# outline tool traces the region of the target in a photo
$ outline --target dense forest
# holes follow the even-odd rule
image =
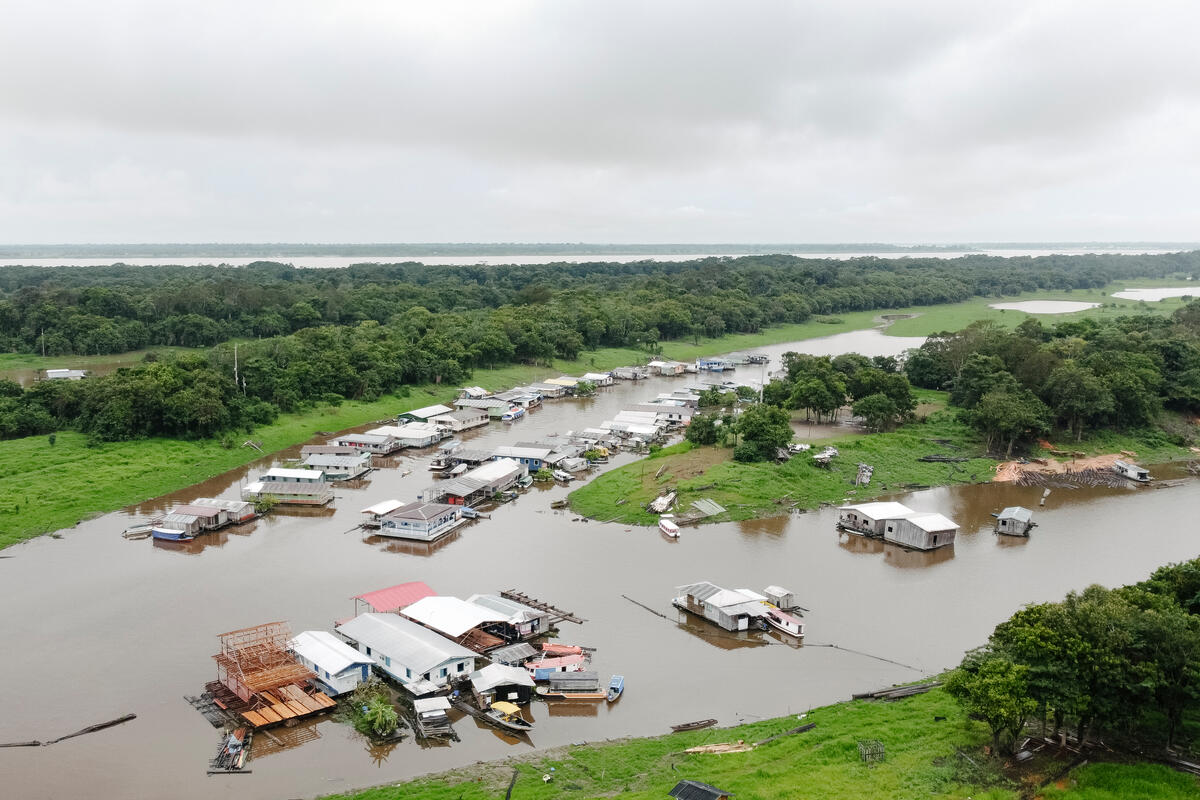
[[[1200,272],[1200,252],[1145,256],[1096,255],[1001,258],[980,255],[951,259],[925,258],[832,260],[776,255],[674,262],[596,263],[482,267],[434,267],[417,264],[362,264],[343,269],[299,269],[267,261],[243,267],[7,267],[0,271],[0,351],[54,354],[114,354],[153,345],[211,346],[230,339],[275,337],[322,325],[351,325],[367,321],[387,325],[416,307],[447,317],[445,328],[460,330],[461,345],[470,350],[476,336],[503,332],[514,318],[523,324],[554,323],[533,349],[522,350],[520,341],[513,341],[515,358],[537,358],[547,349],[569,356],[584,347],[635,345],[690,336],[756,331],[766,325],[804,321],[813,315],[962,301],[973,296],[999,296],[1039,289],[1065,290],[1100,287],[1117,278],[1156,277]]]
[[[245,267],[164,267],[6,268],[0,271],[0,342],[9,351],[111,353],[157,344],[210,346],[208,353],[179,356],[79,382],[41,381],[26,391],[12,381],[0,381],[0,436],[14,437],[75,428],[103,441],[152,435],[201,436],[253,426],[312,403],[375,398],[414,383],[460,382],[476,367],[577,357],[583,350],[605,345],[653,347],[658,340],[741,332],[843,311],[938,303],[1044,288],[1102,287],[1117,276],[1161,276],[1198,271],[1200,252],[1159,256],[820,260],[774,256],[668,263],[652,262],[471,268],[363,264],[342,270],[297,269],[269,262]],[[1199,379],[1195,304],[1171,321],[1133,318],[1119,335],[1109,335],[1110,326],[1023,330],[1014,336],[1031,344],[1022,351],[999,329],[975,328],[964,334],[935,337],[905,369],[912,384],[941,387],[992,368],[1011,373],[1015,382],[973,390],[962,405],[975,407],[974,397],[1022,386],[1055,408],[1056,393],[1035,382],[1070,366],[1105,376],[1110,396],[1120,381],[1145,378],[1154,395],[1139,407],[1113,400],[1067,413],[1073,427],[1105,420],[1135,425],[1161,404],[1195,409]],[[864,366],[842,358],[843,387],[834,382],[824,404],[849,397],[880,428],[896,422],[912,410],[907,386],[895,363],[875,364],[856,378],[848,373]],[[1137,350],[1115,377],[1096,350]],[[790,392],[772,400],[825,411],[805,395]],[[963,346],[992,361],[966,364]],[[1033,363],[1049,368],[1045,376],[1031,372]],[[819,395],[821,387],[808,380],[806,390]],[[236,380],[232,339],[238,339]]]
[[[1069,728],[1082,740],[1098,733],[1138,745],[1145,742],[1169,745],[1192,742],[1200,731],[1200,563],[1200,559],[1158,569],[1147,581],[1113,590],[1097,586],[1067,596],[1063,602],[1029,605],[996,627],[986,646],[970,653],[948,679],[947,688],[971,712],[989,723],[998,748],[1010,752],[1028,720],[1041,718],[1047,733]]]

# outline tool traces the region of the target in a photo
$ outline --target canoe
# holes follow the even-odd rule
[[[583,649],[578,646],[548,643],[541,644],[542,652],[549,656],[555,657],[559,656],[580,655],[583,653]]]
[[[673,731],[678,732],[701,729],[709,727],[717,723],[716,719],[701,720],[670,726]]]

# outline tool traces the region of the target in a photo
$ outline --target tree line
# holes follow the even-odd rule
[[[284,336],[307,328],[376,322],[382,326],[418,307],[490,328],[503,327],[503,316],[554,319],[575,347],[634,346],[693,336],[758,331],[764,326],[850,311],[956,302],[975,296],[1000,296],[1040,289],[1072,290],[1100,287],[1115,279],[1193,274],[1200,268],[1200,252],[1159,255],[1103,255],[1003,258],[990,256],[824,259],[779,255],[710,258],[690,261],[449,267],[417,264],[359,264],[343,269],[297,268],[269,261],[239,266],[7,267],[0,271],[0,350],[54,355],[119,353],[155,345],[206,347],[230,340]]]
[[[1056,734],[1069,727],[1082,742],[1098,733],[1175,745],[1200,710],[1200,559],[1157,569],[1147,581],[1113,590],[1094,585],[1059,602],[1029,605],[998,625],[985,646],[967,654],[959,668],[950,674],[946,688],[969,711],[991,726],[994,746],[1009,753],[1028,722],[1040,718],[1044,727]]]

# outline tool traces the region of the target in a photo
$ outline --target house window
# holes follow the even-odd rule
[[[405,674],[406,678],[411,678],[412,676],[411,668],[406,668],[405,670]]]
[[[365,654],[369,656],[372,655],[372,650],[370,646],[366,646],[365,649]]]
[[[384,656],[383,658],[385,665],[390,667],[391,665],[391,661],[390,656]]]
[[[457,666],[457,671],[459,672],[463,672],[465,668],[465,662],[459,662]]]

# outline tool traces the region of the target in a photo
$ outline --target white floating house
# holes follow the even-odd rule
[[[915,513],[909,516],[885,523],[885,540],[908,547],[921,550],[929,550],[954,544],[958,527],[956,523],[940,513]]]
[[[729,631],[745,631],[757,626],[753,620],[764,617],[769,606],[764,603],[766,597],[747,589],[725,589],[706,581],[677,588],[678,593],[672,602],[676,607],[702,617]]]
[[[419,624],[393,613],[364,613],[340,625],[337,631],[356,645],[359,652],[374,658],[377,668],[401,684],[404,688],[415,696],[431,694],[445,688],[450,681],[465,677],[474,671],[477,657],[475,653]]]
[[[885,534],[885,522],[914,514],[913,510],[899,502],[871,502],[860,504],[843,506],[839,508],[838,526],[851,531],[882,538]]]
[[[518,636],[522,639],[534,638],[550,628],[549,613],[500,596],[488,594],[476,594],[467,598],[467,602],[481,607],[490,612],[502,615]]]
[[[391,499],[376,504],[366,508],[361,511],[361,526],[369,528],[378,528],[380,525],[384,516],[406,505],[405,503],[399,500]]]
[[[582,379],[592,383],[598,387],[612,386],[615,381],[611,373],[600,373],[588,372],[583,375]]]
[[[375,664],[375,659],[358,651],[327,631],[303,631],[288,642],[288,647],[299,663],[314,671],[326,694],[337,695],[352,691],[369,678],[371,666]]]
[[[1112,471],[1126,478],[1139,482],[1146,482],[1150,481],[1150,476],[1148,470],[1138,465],[1121,460],[1116,460],[1112,466]]]
[[[996,533],[1017,536],[1028,536],[1031,529],[1037,525],[1032,520],[1032,510],[1022,507],[1006,507],[1001,512],[992,515],[996,518],[994,529]]]
[[[456,432],[487,425],[489,421],[489,415],[485,410],[477,408],[463,408],[430,418],[429,422],[436,425],[445,430]]]
[[[44,372],[46,380],[83,380],[87,375],[86,370],[70,369],[47,369]]]
[[[400,449],[402,445],[393,437],[388,435],[367,433],[368,434],[345,434],[333,439],[330,443],[336,446],[353,448],[358,450],[381,455],[388,455]]]
[[[424,422],[430,420],[434,417],[448,413],[454,409],[440,404],[430,406],[401,413],[397,416],[398,421],[408,420],[415,422]]]
[[[278,502],[284,504],[313,505],[323,505],[333,500],[333,491],[331,485],[327,482],[323,473],[317,470],[273,468],[242,490],[242,500],[255,501],[269,495]]]
[[[418,448],[430,446],[442,440],[446,435],[443,429],[436,424],[423,422],[414,422],[405,425],[395,426],[382,426],[367,431],[367,435],[376,435],[389,436],[402,448]],[[446,409],[444,413],[448,413],[453,409]]]
[[[395,508],[379,517],[379,535],[421,541],[433,541],[448,533],[466,521],[461,516],[462,506],[456,505],[415,501]]]
[[[353,480],[367,474],[372,468],[372,454],[368,452],[361,452],[353,455],[340,455],[319,453],[307,455],[303,463],[305,467],[323,472],[328,480]]]
[[[238,524],[246,522],[254,518],[256,513],[253,503],[240,500],[229,500],[213,498],[199,498],[192,501],[191,506],[209,506],[225,510],[231,524]]]
[[[533,694],[535,682],[525,669],[501,664],[491,664],[471,673],[470,680],[473,691],[478,698],[488,705],[496,701],[505,701],[518,704],[528,703]]]

